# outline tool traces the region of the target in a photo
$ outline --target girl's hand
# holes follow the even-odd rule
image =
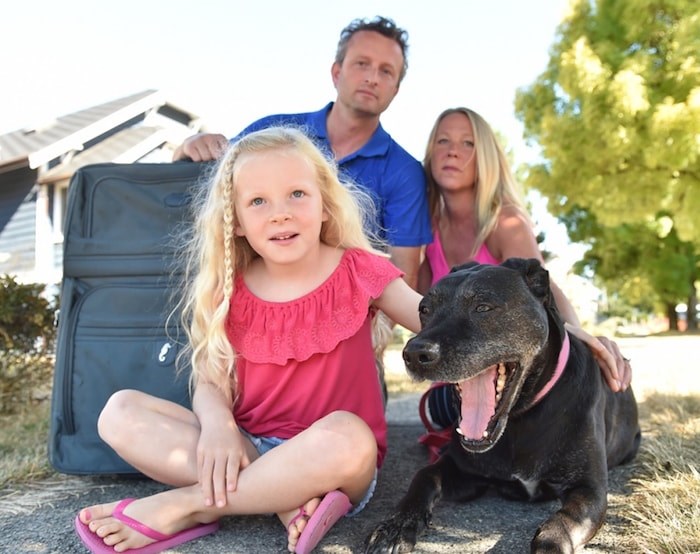
[[[227,493],[235,491],[240,470],[249,465],[250,461],[246,453],[244,438],[232,418],[225,423],[203,426],[201,430],[197,451],[198,475],[206,506],[224,507],[227,502]]]
[[[630,360],[623,357],[617,343],[605,337],[594,337],[579,327],[566,323],[565,324],[567,331],[576,336],[588,345],[599,364],[604,377],[608,385],[613,392],[618,392],[626,390],[630,383],[632,377]]]

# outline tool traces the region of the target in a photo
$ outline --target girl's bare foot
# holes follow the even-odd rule
[[[298,509],[292,511],[280,516],[288,531],[288,548],[289,552],[295,552],[298,541],[308,521],[320,504],[321,498],[317,497],[310,500]]]
[[[100,537],[107,546],[112,546],[116,552],[123,552],[128,550],[143,547],[156,541],[146,536],[112,516],[118,502],[91,506],[80,511],[79,516],[80,521],[87,525],[91,532]],[[124,508],[124,515],[129,517],[165,535],[171,535],[201,522],[193,520],[192,514],[183,513],[181,504],[161,494],[134,501]]]

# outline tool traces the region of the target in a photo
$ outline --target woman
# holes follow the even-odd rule
[[[419,270],[418,289],[422,295],[453,267],[470,261],[497,264],[510,257],[535,258],[545,265],[533,229],[505,155],[488,123],[477,113],[467,108],[460,107],[446,110],[439,115],[430,134],[424,160],[433,229],[433,242],[426,248],[426,256]],[[572,305],[557,285],[551,281],[552,291],[560,313],[569,331],[585,341],[594,352],[608,385],[613,391],[624,390],[630,384],[631,372],[629,361],[622,356],[616,343],[604,337],[595,338],[581,329],[580,322]],[[433,421],[446,427],[456,416],[449,407],[451,390],[442,387],[432,388],[429,399]]]

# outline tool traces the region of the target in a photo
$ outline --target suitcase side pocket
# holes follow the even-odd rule
[[[57,364],[54,394],[61,395],[52,414],[56,431],[53,435],[52,462],[57,469],[70,473],[107,473],[134,472],[98,437],[97,422],[100,412],[111,395],[120,389],[135,389],[176,402],[189,408],[188,374],[176,372],[175,361],[182,339],[176,326],[165,330],[170,289],[161,285],[121,283],[99,284],[81,292],[85,284],[78,281],[74,285],[74,307],[60,326],[65,328]]]

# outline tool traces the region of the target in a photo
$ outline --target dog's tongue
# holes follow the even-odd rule
[[[475,377],[459,383],[461,390],[461,417],[460,428],[465,438],[479,440],[483,438],[489,422],[495,411],[495,382],[498,365],[494,365]]]

